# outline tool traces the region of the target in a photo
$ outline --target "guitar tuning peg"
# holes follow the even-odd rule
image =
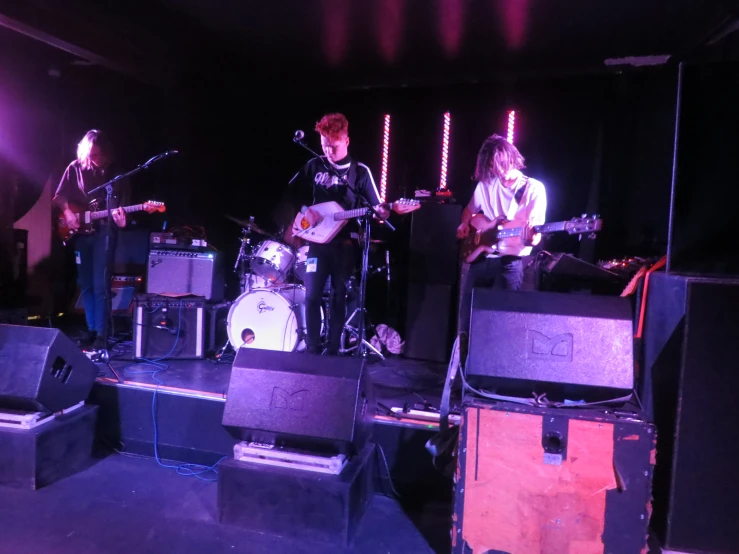
[[[582,215],[581,213],[581,218],[583,218],[583,219],[588,217],[588,215],[583,213]]]

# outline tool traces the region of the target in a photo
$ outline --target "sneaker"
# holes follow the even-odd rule
[[[94,331],[86,330],[80,337],[77,341],[78,346],[85,349],[91,347],[97,337],[97,333],[98,332]]]
[[[104,337],[98,336],[97,336],[93,342],[90,348],[92,350],[100,351],[101,350],[105,350],[107,347]]]

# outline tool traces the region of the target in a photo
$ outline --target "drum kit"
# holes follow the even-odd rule
[[[227,215],[226,217],[241,227],[240,249],[233,269],[240,276],[241,294],[231,304],[227,319],[228,342],[222,351],[230,345],[236,350],[243,347],[290,352],[305,350],[305,306],[306,290],[303,284],[305,279],[308,245],[301,246],[297,251],[276,236],[259,227],[251,216],[247,222]],[[321,311],[322,333],[324,337],[328,327],[328,303],[330,288],[327,283]],[[356,293],[355,277],[347,285],[347,295]],[[353,349],[348,338],[342,341],[342,351]],[[351,322],[347,322],[348,331],[352,331]]]

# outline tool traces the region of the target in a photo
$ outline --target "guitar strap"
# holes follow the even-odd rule
[[[519,187],[514,196],[513,201],[509,207],[508,211],[506,214],[506,219],[512,221],[518,209],[520,203],[527,187],[529,180],[528,176],[524,176],[524,181],[523,185]]]
[[[355,160],[351,160],[349,168],[346,175],[347,180],[352,191],[356,193],[356,185],[357,163]]]

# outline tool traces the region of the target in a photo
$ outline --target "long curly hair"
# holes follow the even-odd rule
[[[499,177],[507,174],[510,169],[523,169],[525,166],[525,159],[514,145],[508,142],[507,139],[497,134],[494,134],[485,139],[478,153],[474,178],[478,182],[491,183],[495,177]]]

